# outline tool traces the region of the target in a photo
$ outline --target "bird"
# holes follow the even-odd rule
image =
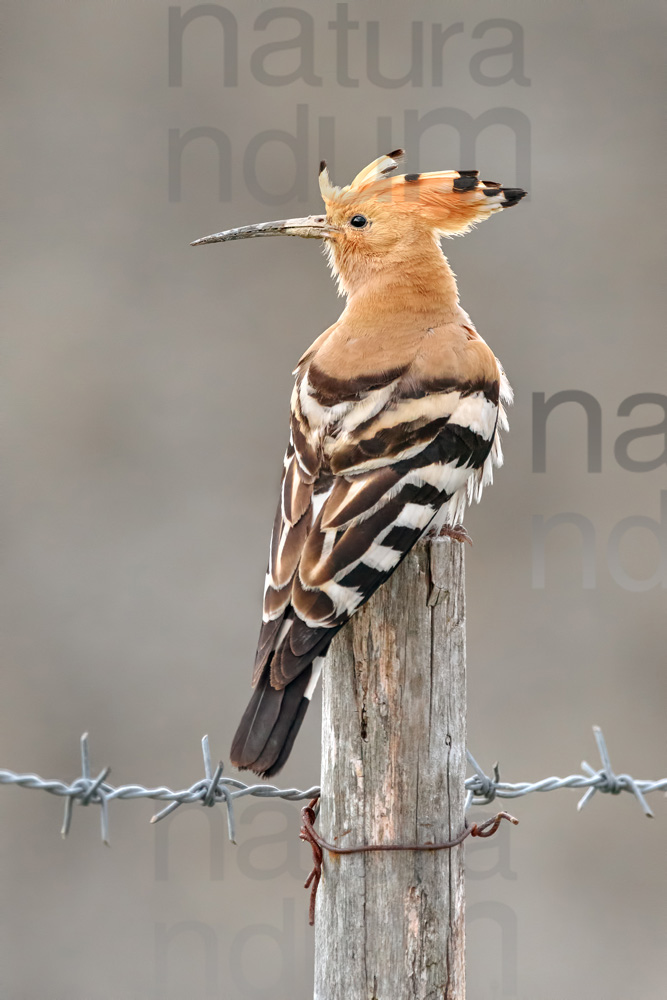
[[[500,431],[508,429],[506,409],[513,393],[502,366],[460,305],[456,279],[441,246],[441,238],[462,234],[490,216],[518,203],[527,192],[480,179],[477,169],[395,174],[403,149],[376,158],[343,188],[333,185],[325,162],[320,163],[319,186],[326,210],[322,214],[231,229],[194,241],[193,246],[281,234],[321,240],[345,306],[338,320],[314,341],[297,363],[290,407],[290,430],[264,588],[263,614],[252,680],[253,692],[232,743],[231,764],[269,778],[285,765],[309,704],[333,637],[389,577],[414,545],[424,536],[470,540],[461,520],[465,509],[493,479],[493,468],[503,464]]]

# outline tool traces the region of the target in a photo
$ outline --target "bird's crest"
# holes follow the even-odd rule
[[[379,157],[359,172],[349,185],[338,187],[332,184],[325,161],[321,162],[319,178],[320,189],[328,213],[350,205],[358,205],[362,202],[391,205],[393,210],[417,213],[432,227],[445,233],[464,232],[471,226],[503,208],[516,204],[526,194],[522,189],[504,187],[496,182],[480,180],[478,170],[450,170],[389,176],[397,167],[404,154],[402,148]]]

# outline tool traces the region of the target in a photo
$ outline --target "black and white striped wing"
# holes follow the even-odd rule
[[[334,635],[385,581],[431,524],[439,521],[450,500],[463,492],[474,473],[483,474],[494,442],[498,412],[497,385],[489,389],[443,392],[396,398],[371,419],[359,423],[352,406],[340,420],[326,455],[316,460],[314,451],[294,433],[286,456],[281,498],[273,533],[262,623],[253,680],[255,691],[241,723],[231,752],[234,763],[270,775],[279,769],[289,753],[320,672],[323,658]]]
[[[498,411],[497,385],[486,391],[462,392],[454,391],[398,398],[367,422],[346,431],[354,421],[353,410],[343,418],[327,460],[331,473],[313,484],[312,523],[307,531],[285,610],[293,624],[285,625],[280,642],[275,642],[270,681],[278,687],[290,682],[312,658],[325,648],[333,634],[382,584],[455,494],[464,489],[471,475],[485,466],[494,440]]]

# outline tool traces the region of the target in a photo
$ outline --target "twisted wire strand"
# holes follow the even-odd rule
[[[229,839],[235,844],[235,825],[234,802],[242,797],[280,798],[289,801],[309,800],[319,796],[320,788],[316,786],[303,790],[260,784],[249,785],[238,779],[223,775],[223,764],[212,767],[208,736],[201,739],[205,775],[186,789],[176,791],[164,786],[149,788],[139,784],[113,786],[106,781],[110,770],[107,766],[94,778],[91,773],[88,734],[81,736],[81,776],[69,783],[58,780],[46,780],[35,774],[21,774],[8,770],[0,770],[0,783],[42,790],[66,799],[61,833],[64,838],[70,829],[74,805],[99,805],[102,841],[109,845],[109,803],[117,799],[148,799],[169,803],[150,819],[154,824],[183,804],[197,802],[210,807],[222,802],[226,805]],[[475,773],[466,779],[466,810],[473,805],[487,805],[497,798],[505,799],[516,798],[535,792],[545,792],[563,788],[585,789],[577,807],[580,811],[597,792],[617,795],[624,791],[634,795],[646,816],[654,816],[644,796],[654,791],[667,791],[667,777],[657,780],[642,780],[625,773],[617,774],[613,771],[604,737],[599,727],[593,728],[602,766],[597,771],[584,760],[581,765],[586,774],[573,774],[563,778],[552,776],[533,782],[512,783],[500,780],[498,765],[494,765],[492,777],[487,775],[468,751],[468,760]]]

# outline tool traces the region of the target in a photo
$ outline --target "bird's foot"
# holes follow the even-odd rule
[[[473,542],[470,535],[462,524],[451,525],[445,524],[438,530],[434,530],[427,532],[426,537],[433,540],[447,537],[460,543],[466,542],[472,546]]]

